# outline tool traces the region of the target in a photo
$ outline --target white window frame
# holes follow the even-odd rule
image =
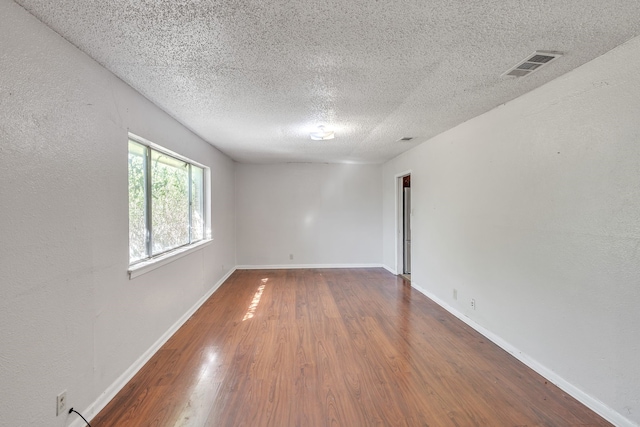
[[[178,259],[194,251],[202,248],[208,245],[212,242],[211,230],[211,203],[210,199],[211,177],[210,168],[206,166],[132,133],[128,133],[128,139],[144,146],[148,148],[189,164],[203,169],[204,173],[203,179],[204,223],[204,235],[203,239],[180,246],[152,256],[151,247],[147,246],[148,257],[129,264],[128,272],[130,280],[134,278]],[[151,188],[149,176],[150,170],[148,166],[145,171],[145,182],[147,182],[145,192],[146,196],[146,200],[150,200],[149,195]],[[148,218],[146,227],[147,235],[151,233],[150,225],[151,211],[151,203],[147,203],[147,214]],[[147,245],[150,245],[150,236],[147,239]],[[191,192],[189,189],[189,197],[191,197]],[[147,157],[147,163],[151,160]],[[149,149],[146,153],[150,153]]]

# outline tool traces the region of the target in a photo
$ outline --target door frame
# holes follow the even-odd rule
[[[395,266],[395,275],[401,274],[404,271],[403,266],[404,262],[403,253],[404,252],[403,245],[403,179],[406,176],[412,175],[412,170],[410,169],[394,176],[395,196]]]

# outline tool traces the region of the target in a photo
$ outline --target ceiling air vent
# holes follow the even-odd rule
[[[561,52],[551,51],[536,51],[503,74],[505,76],[523,77],[529,75],[555,59],[563,55]]]

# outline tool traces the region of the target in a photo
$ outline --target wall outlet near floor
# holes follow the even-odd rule
[[[457,289],[453,289],[453,299],[456,300],[457,300]]]
[[[66,390],[57,395],[57,399],[56,416],[58,416],[66,411],[67,403],[67,392]]]
[[[290,260],[293,260],[294,258],[293,254],[290,254],[289,257]]]
[[[476,304],[475,299],[471,299],[471,300],[470,304],[472,309],[475,310],[476,308]]]

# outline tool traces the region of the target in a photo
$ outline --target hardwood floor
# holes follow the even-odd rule
[[[451,315],[403,281],[382,269],[312,269],[308,270],[237,270],[184,326],[173,336],[92,422],[92,427],[127,426],[348,426],[610,426],[604,420]]]

